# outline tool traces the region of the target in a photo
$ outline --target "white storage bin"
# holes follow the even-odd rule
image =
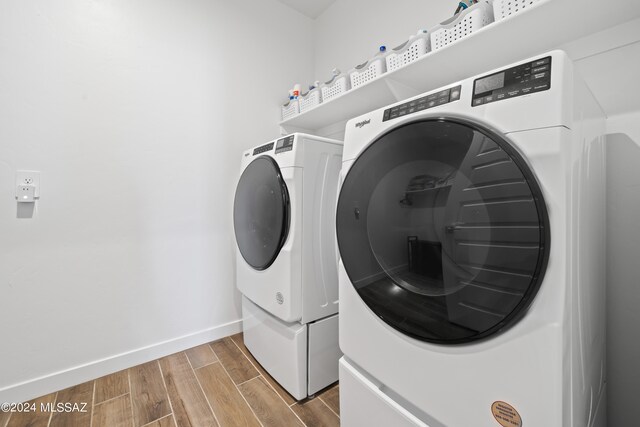
[[[281,106],[282,118],[282,120],[285,120],[296,115],[300,113],[299,103],[297,99],[294,99],[290,100]]]
[[[351,89],[348,79],[346,75],[341,74],[337,74],[332,77],[332,79],[322,84],[320,90],[321,88],[322,101],[326,102],[341,95]]]
[[[430,37],[427,31],[422,31],[415,35],[410,37],[406,42],[399,46],[392,49],[386,57],[386,61],[387,73],[402,67],[420,58],[430,51]]]
[[[490,4],[486,1],[482,1],[462,11],[458,14],[433,29],[431,33],[431,49],[435,51],[469,35],[477,31],[481,28],[493,22],[493,10]]]
[[[298,98],[300,113],[307,111],[318,105],[322,102],[322,96],[320,88],[315,88],[310,90],[305,94],[303,94]]]
[[[493,12],[495,20],[498,21],[527,9],[536,4],[537,4],[542,2],[546,0],[494,0],[493,5]]]
[[[350,79],[352,88],[355,88],[364,84],[380,76],[386,72],[386,64],[385,59],[386,55],[380,55],[380,54],[372,59],[362,64],[358,65],[349,72]]]

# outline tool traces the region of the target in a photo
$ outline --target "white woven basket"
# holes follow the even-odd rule
[[[350,89],[350,85],[346,75],[340,74],[335,76],[330,80],[322,84],[320,88],[321,89],[322,101],[326,102],[343,94]]]
[[[385,55],[380,55],[364,63],[357,66],[348,72],[349,74],[352,88],[355,88],[377,78],[386,72],[386,68]]]
[[[322,102],[322,97],[320,88],[315,88],[304,94],[301,95],[298,100],[299,104],[300,113],[307,111],[318,105]]]
[[[442,23],[431,31],[431,49],[435,51],[444,47],[477,31],[481,28],[493,22],[493,10],[490,4],[486,1],[482,1],[464,10],[450,19]]]
[[[495,21],[501,20],[509,16],[519,13],[536,4],[537,4],[542,2],[546,0],[494,0],[493,5],[493,12]]]
[[[296,115],[300,113],[299,103],[297,99],[292,99],[294,100],[290,100],[286,103],[281,106],[282,118],[282,120],[285,120]]]
[[[411,36],[406,42],[399,46],[392,49],[386,57],[386,63],[387,73],[402,67],[420,58],[430,51],[430,35],[426,32],[422,32],[417,35]]]

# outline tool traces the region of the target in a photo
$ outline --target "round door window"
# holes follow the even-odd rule
[[[234,203],[234,228],[237,245],[242,256],[247,263],[256,270],[263,270],[269,267],[275,260],[287,238],[290,218],[290,208],[288,191],[276,162],[270,156],[261,156],[252,161],[246,168],[240,178],[236,191]]]
[[[517,322],[529,306],[538,289],[546,267],[549,239],[548,217],[540,188],[524,160],[505,139],[483,127],[458,119],[435,119],[414,122],[395,129],[377,139],[356,159],[344,180],[337,207],[337,236],[342,261],[349,277],[359,295],[372,311],[389,325],[409,336],[429,342],[445,344],[465,343],[490,336]]]

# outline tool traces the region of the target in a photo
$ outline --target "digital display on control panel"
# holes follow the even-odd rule
[[[504,87],[505,73],[501,72],[502,73],[492,75],[481,79],[477,80],[474,88],[474,94],[477,94],[495,90],[500,89]]]
[[[284,138],[277,140],[275,154],[277,154],[283,152],[290,151],[293,149],[294,135],[291,135]]]
[[[486,76],[479,78],[474,81],[474,87],[472,99],[472,106],[474,107],[506,99],[543,91],[550,89],[551,81],[551,57],[545,57],[532,62],[523,64]]]
[[[389,120],[409,114],[452,102],[460,99],[461,91],[461,86],[456,86],[409,101],[389,108],[384,111],[383,122]]]

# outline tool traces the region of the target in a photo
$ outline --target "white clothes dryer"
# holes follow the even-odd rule
[[[340,252],[340,346],[345,356],[340,360],[341,422],[346,427],[381,425],[447,427],[535,426],[556,427],[604,426],[605,415],[605,200],[604,113],[564,52],[555,51],[477,76],[353,119],[347,123],[343,156],[342,183],[337,210],[337,236]]]
[[[242,173],[236,189],[233,215],[236,240],[237,287],[242,294],[244,343],[261,365],[295,398],[303,399],[337,380],[340,352],[338,346],[338,316],[337,253],[335,237],[335,208],[343,142],[296,133],[245,151],[242,158]]]

